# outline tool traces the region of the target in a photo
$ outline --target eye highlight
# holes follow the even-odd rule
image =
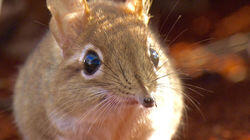
[[[149,50],[150,52],[150,56],[151,60],[156,68],[157,66],[158,68],[159,60],[159,55],[158,54],[154,49],[150,48]]]
[[[89,50],[86,54],[84,58],[84,63],[83,61],[84,65],[83,63],[84,67],[84,73],[87,75],[92,75],[98,70],[101,65],[101,61],[98,55],[95,51],[91,50]]]

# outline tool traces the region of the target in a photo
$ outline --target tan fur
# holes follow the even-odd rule
[[[29,58],[24,66],[21,70],[15,87],[14,104],[14,113],[17,125],[25,140],[31,140],[117,140],[170,140],[177,130],[181,117],[183,104],[181,92],[182,92],[181,84],[174,69],[172,67],[169,59],[161,50],[161,45],[147,25],[136,11],[132,12],[129,10],[126,3],[116,3],[108,1],[94,1],[87,4],[85,0],[46,0],[52,15],[50,26],[50,30]],[[83,64],[81,60],[81,55],[85,47],[91,45],[102,53],[103,61],[100,74],[90,80],[81,75]],[[159,67],[155,69],[148,53],[149,49],[149,45],[159,53],[160,57]],[[141,105],[143,99],[148,96],[155,97],[156,106],[150,108],[146,108]],[[145,3],[139,3],[143,10],[145,15],[148,16],[148,5],[149,1],[142,1]],[[131,0],[127,2],[133,2],[137,8],[139,0],[135,2]],[[131,99],[135,100],[138,103],[131,102]],[[98,104],[102,104],[102,108],[98,106]],[[94,94],[100,92],[99,96]]]

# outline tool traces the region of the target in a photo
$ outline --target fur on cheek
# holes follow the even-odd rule
[[[72,140],[72,139],[76,140],[80,140],[84,138],[85,136],[85,133],[83,132],[88,132],[89,126],[90,126],[89,122],[85,122],[85,124],[80,118],[76,118],[68,115],[62,114],[60,114],[60,115],[52,117],[50,117],[50,120],[52,123],[57,129],[60,133],[60,135],[57,135],[57,140]],[[86,137],[90,137],[91,136],[87,136],[86,134]]]
[[[69,115],[64,114],[57,111],[54,112],[57,112],[56,115],[48,115],[51,122],[59,131],[59,132],[66,133],[73,132],[77,130],[80,124],[79,120],[77,118],[69,116]]]
[[[172,91],[162,89],[160,92],[155,94],[161,94],[158,96],[156,96],[157,101],[157,107],[153,109],[149,115],[147,116],[151,121],[152,127],[154,131],[149,140],[170,140],[173,135],[177,129],[181,118],[181,112],[182,100],[180,96],[176,94],[171,92]]]
[[[178,92],[182,91],[181,87],[174,85],[178,83],[178,81],[168,78],[170,77],[166,77],[164,78],[160,78],[158,82],[162,84],[164,84],[164,86],[160,86],[158,87],[156,92],[154,93],[153,94],[156,99],[156,101],[157,107],[153,108],[151,112],[147,117],[151,120],[152,127],[154,131],[149,140],[170,140],[175,133],[181,120],[183,105],[183,103],[182,94]]]

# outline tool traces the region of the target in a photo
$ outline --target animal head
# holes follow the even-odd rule
[[[56,70],[56,74],[53,78],[52,91],[49,98],[52,105],[66,113],[76,114],[105,106],[135,105],[141,105],[145,108],[155,107],[157,103],[154,96],[160,86],[159,79],[165,79],[169,85],[169,79],[174,78],[169,75],[173,72],[167,58],[161,50],[161,45],[151,30],[148,25],[149,15],[148,13],[151,2],[148,0],[128,0],[124,3],[116,3],[108,1],[96,1],[87,3],[86,0],[47,0],[48,7],[51,12],[52,16],[50,24],[50,29],[52,34],[55,39],[58,46],[62,52],[62,56],[63,60]],[[168,72],[166,71],[165,67],[169,67]]]

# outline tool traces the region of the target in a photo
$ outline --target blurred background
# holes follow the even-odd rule
[[[153,29],[160,34],[167,51],[172,57],[178,71],[184,83],[185,88],[187,108],[176,140],[250,140],[250,38],[250,0],[154,0],[150,13],[153,15],[151,22]],[[42,37],[48,30],[48,24],[50,15],[47,9],[45,0],[0,0],[0,105],[0,140],[18,140],[20,139],[13,121],[13,117],[11,113],[11,104],[14,84],[19,68],[22,66],[30,52],[34,49]]]

